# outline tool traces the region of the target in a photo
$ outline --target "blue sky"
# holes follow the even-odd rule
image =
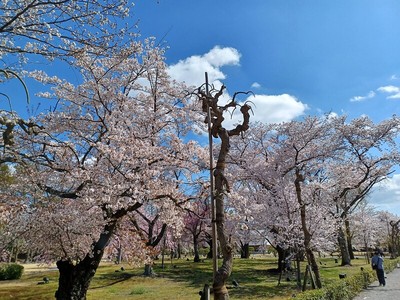
[[[167,62],[172,65],[195,55],[200,56],[205,55],[216,46],[223,48],[228,47],[236,49],[240,56],[236,63],[225,63],[217,68],[227,77],[222,79],[231,92],[250,89],[260,95],[289,95],[308,107],[303,113],[312,114],[334,112],[348,115],[350,119],[367,113],[374,121],[379,121],[399,112],[397,103],[400,99],[400,2],[383,0],[335,1],[307,0],[303,1],[270,0],[230,1],[211,1],[145,0],[137,1],[134,10],[134,17],[140,18],[139,29],[143,36],[153,35],[169,47],[167,54]],[[200,76],[204,76],[201,68],[196,67]]]
[[[197,86],[204,82],[204,72],[208,71],[210,79],[217,85],[223,82],[231,95],[235,92],[252,90],[257,96],[251,99],[256,105],[255,114],[251,119],[269,122],[287,121],[307,115],[319,115],[325,113],[345,114],[351,119],[365,114],[378,122],[400,113],[400,1],[396,0],[273,0],[213,0],[136,0],[132,11],[131,24],[138,22],[138,28],[143,38],[154,36],[161,45],[168,48],[166,58],[171,76]],[[380,209],[392,211],[400,215],[400,174],[396,174],[384,189],[372,195],[371,202]],[[20,99],[25,99],[20,84],[14,80],[8,87],[21,93]],[[51,69],[55,74],[60,73],[60,68],[52,64]],[[62,73],[72,78],[76,76],[64,68]],[[33,101],[30,107],[35,110],[38,102]],[[38,64],[37,68],[48,68]],[[12,105],[18,107],[21,101]],[[30,85],[31,94],[35,91]]]
[[[222,82],[228,86],[228,92],[252,90],[256,95],[256,114],[253,119],[265,121],[285,121],[307,115],[317,115],[330,112],[348,116],[349,120],[366,114],[377,123],[400,112],[400,1],[382,0],[338,0],[334,1],[312,0],[255,0],[243,1],[239,0],[223,1],[136,0],[133,19],[139,19],[139,29],[143,37],[155,36],[162,45],[170,47],[166,54],[172,77],[197,85],[204,82],[204,71],[208,72],[211,79],[217,83]],[[400,216],[400,175],[396,174],[372,194],[369,201],[380,210],[387,210]]]

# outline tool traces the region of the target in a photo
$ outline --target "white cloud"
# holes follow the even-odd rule
[[[400,216],[400,174],[396,174],[392,176],[394,177],[389,178],[382,182],[378,184],[374,187],[369,199],[369,203],[376,207],[379,210],[384,211],[388,211],[399,216]]]
[[[236,48],[228,47],[221,48],[220,46],[216,46],[202,57],[212,65],[216,67],[220,67],[226,65],[238,65],[241,55]]]
[[[289,94],[273,95],[256,95],[254,96],[250,96],[245,100],[251,102],[250,105],[252,106],[254,115],[252,113],[250,118],[251,122],[259,121],[265,123],[278,123],[290,121],[304,114],[308,107],[308,106]],[[228,114],[225,115],[225,125],[227,129],[241,121],[241,115],[238,109],[236,110],[232,117]]]
[[[400,79],[400,78],[397,74],[393,74],[390,78],[390,80],[396,80]]]
[[[366,96],[355,96],[350,99],[350,102],[360,102],[375,97],[376,93],[374,91],[370,91]]]
[[[384,93],[391,94],[391,95],[386,98],[389,99],[400,99],[400,88],[396,86],[390,85],[388,86],[379,87],[377,90]]]
[[[173,79],[183,82],[191,86],[200,86],[205,82],[204,73],[208,73],[209,82],[214,84],[218,90],[222,84],[221,80],[225,79],[226,75],[221,71],[221,67],[229,65],[239,65],[241,54],[234,48],[216,46],[204,55],[194,55],[182,60],[175,64],[170,66],[168,70],[169,74]],[[308,108],[308,106],[297,99],[293,96],[287,94],[275,95],[258,95],[246,97],[246,101],[251,101],[253,105],[254,116],[251,116],[251,121],[259,121],[267,123],[278,123],[292,120],[299,116],[303,115]],[[240,110],[236,109],[232,117],[226,112],[224,125],[228,129],[242,120]],[[220,99],[221,106],[231,100],[229,93],[224,93]],[[261,87],[260,83],[254,82],[252,85],[253,88]],[[237,97],[236,101],[242,100],[243,98]]]
[[[174,79],[178,81],[183,82],[190,86],[201,86],[205,81],[204,74],[207,72],[210,83],[214,83],[217,87],[221,85],[220,80],[226,79],[226,75],[220,70],[220,67],[231,65],[239,65],[241,55],[236,48],[227,47],[221,48],[220,46],[216,46],[204,55],[194,55],[182,60],[168,68],[169,75]]]
[[[261,86],[258,82],[254,82],[251,86],[253,88],[257,88],[255,89],[261,88]]]

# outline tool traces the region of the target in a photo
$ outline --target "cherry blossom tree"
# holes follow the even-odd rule
[[[349,220],[350,226],[352,230],[350,232],[352,236],[352,240],[355,246],[359,249],[365,249],[366,260],[369,265],[370,261],[371,254],[369,250],[373,247],[378,247],[377,242],[379,240],[381,231],[385,232],[387,230],[382,230],[382,223],[380,220],[380,214],[372,206],[368,205],[367,201],[362,201],[358,206],[351,214]]]
[[[333,202],[332,209],[332,213],[338,216],[342,221],[343,226],[339,227],[338,239],[341,253],[342,265],[351,264],[351,258],[348,244],[349,240],[348,227],[346,230],[347,218],[349,214],[370,192],[375,185],[385,179],[393,172],[393,168],[398,162],[400,157],[396,140],[399,130],[399,119],[395,117],[388,119],[377,124],[375,124],[366,116],[353,120],[349,123],[342,122],[337,124],[336,131],[338,135],[342,140],[343,147],[339,156],[328,164],[329,174],[331,185],[330,198]]]
[[[174,229],[175,235],[179,234],[183,227],[183,210],[175,209],[163,201],[160,203],[153,203],[142,206],[140,209],[136,210],[128,215],[130,221],[134,229],[134,234],[139,235],[149,251],[151,252],[151,259],[158,255],[160,252],[160,244],[163,238],[165,240],[167,233],[167,227],[173,227]],[[151,261],[145,264],[144,276],[150,276],[154,275],[152,268]],[[132,226],[127,226],[127,228],[132,228]]]
[[[74,69],[73,63],[74,57],[89,47],[91,52],[103,56],[111,56],[115,53],[119,53],[122,47],[134,40],[137,35],[133,29],[137,24],[128,25],[123,21],[128,16],[133,5],[131,1],[119,0],[65,0],[57,1],[27,0],[6,0],[0,2],[0,37],[1,41],[0,52],[1,63],[0,68],[0,83],[15,78],[19,80],[21,89],[25,90],[28,102],[30,97],[27,88],[32,84],[25,81],[30,80],[23,76],[27,71],[32,70],[32,65],[28,64],[29,59],[40,62],[46,59],[59,66]],[[12,91],[3,90],[0,96],[8,102],[8,107],[2,103],[0,111],[0,129],[6,146],[13,143],[12,135],[14,128],[20,126],[23,130],[30,129],[34,126],[30,120],[26,121],[20,117],[20,113],[13,110],[12,102],[25,99],[18,99],[19,95]],[[0,163],[12,160],[12,157],[4,156],[0,151]]]
[[[200,262],[200,257],[199,248],[202,241],[206,238],[205,234],[210,220],[210,207],[208,199],[202,200],[198,199],[196,202],[192,203],[190,210],[187,211],[184,220],[184,230],[190,234],[192,242],[194,253],[194,262]]]
[[[40,71],[32,73],[37,80],[52,87],[51,91],[44,92],[40,95],[55,101],[56,110],[39,116],[34,121],[36,130],[29,135],[23,130],[15,129],[15,145],[5,147],[6,154],[15,158],[14,162],[22,165],[25,176],[22,181],[30,188],[29,206],[31,211],[29,222],[29,242],[41,255],[41,259],[57,259],[57,266],[60,272],[59,285],[56,295],[56,299],[85,299],[87,290],[105,250],[124,218],[145,206],[162,204],[165,209],[184,206],[187,198],[181,188],[184,181],[190,181],[204,163],[198,163],[204,156],[202,149],[194,141],[184,142],[176,133],[183,134],[189,130],[191,122],[191,110],[182,93],[183,87],[169,80],[163,58],[163,49],[156,48],[150,39],[146,44],[137,42],[127,45],[124,50],[112,57],[99,57],[88,49],[76,55],[75,65],[82,70],[82,84],[76,86],[55,76],[49,76]],[[139,257],[144,255],[143,242],[132,246]],[[163,222],[174,223],[175,215],[167,215]],[[51,245],[42,243],[43,239],[52,241]],[[175,175],[176,170],[180,170],[179,179]]]
[[[0,34],[2,41],[0,48],[0,55],[3,63],[6,56],[6,61],[9,67],[13,58],[20,58],[23,62],[27,60],[30,54],[39,55],[52,59],[56,57],[68,57],[81,50],[86,46],[90,46],[92,51],[104,54],[108,52],[122,40],[127,39],[132,31],[121,21],[128,16],[133,4],[128,0],[59,0],[55,1],[37,0],[8,0],[0,2]]]
[[[259,124],[253,127],[243,146],[238,146],[235,150],[236,156],[231,155],[233,160],[242,171],[237,172],[239,180],[249,181],[255,188],[251,190],[255,197],[254,214],[263,220],[266,231],[274,238],[276,245],[283,249],[295,249],[299,251],[304,250],[309,264],[316,275],[316,284],[319,288],[321,284],[318,266],[314,252],[333,248],[332,239],[336,224],[335,219],[329,215],[330,203],[326,201],[324,165],[335,158],[335,154],[340,147],[340,142],[333,129],[336,121],[328,118],[307,117],[302,121],[293,121],[288,123],[265,125]],[[264,218],[260,216],[264,213]]]

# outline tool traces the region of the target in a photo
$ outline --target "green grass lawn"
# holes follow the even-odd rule
[[[157,275],[152,278],[142,277],[143,268],[131,268],[128,264],[118,265],[107,263],[102,264],[95,275],[88,293],[88,300],[128,299],[143,300],[151,300],[174,299],[185,300],[200,299],[198,293],[206,283],[211,285],[212,269],[212,260],[207,260],[199,263],[183,260],[175,260],[165,262],[165,268],[161,269],[161,262],[157,260],[154,269]],[[228,283],[230,298],[234,299],[289,299],[293,293],[297,293],[295,277],[293,276],[291,281],[286,281],[284,277],[278,286],[278,275],[268,271],[276,267],[277,258],[269,257],[258,257],[251,259],[235,259],[233,271]],[[35,300],[54,299],[54,294],[57,288],[58,272],[55,268],[44,267],[31,269],[31,265],[26,267],[24,274],[20,280],[6,281],[0,281],[0,299],[4,300],[11,299],[30,299]],[[323,285],[338,279],[338,273],[345,273],[349,275],[359,272],[361,266],[368,268],[363,258],[353,260],[353,267],[340,267],[334,262],[334,258],[320,258],[320,269]],[[38,284],[45,276],[51,280],[48,284]],[[239,283],[239,287],[234,287],[231,283],[233,279]],[[121,265],[126,269],[121,272]],[[303,262],[302,268],[306,267]]]

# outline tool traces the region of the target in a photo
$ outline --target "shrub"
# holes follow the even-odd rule
[[[24,267],[21,265],[15,263],[11,263],[9,264],[0,264],[0,280],[7,280],[20,279],[22,275]]]
[[[354,298],[361,290],[365,288],[371,283],[377,279],[376,272],[371,269],[364,270],[359,273],[349,277],[342,279],[336,281],[326,286],[321,289],[314,290],[310,290],[297,294],[295,298],[297,300],[349,300]],[[395,260],[385,260],[384,264],[385,268],[385,272],[390,272],[397,267],[398,262],[399,264],[399,259]]]

